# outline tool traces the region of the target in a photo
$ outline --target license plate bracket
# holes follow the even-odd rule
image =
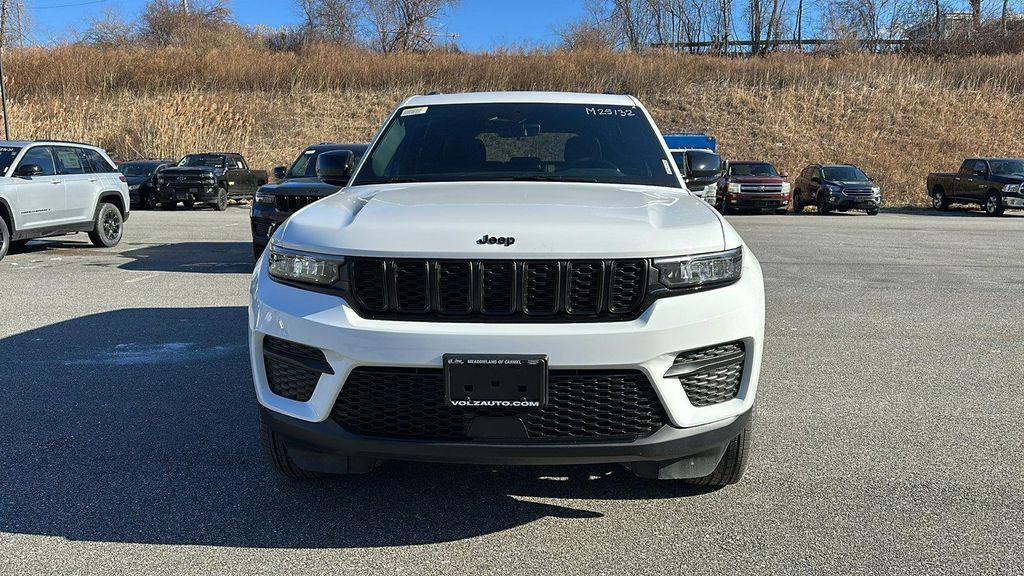
[[[547,402],[548,360],[546,355],[444,354],[443,361],[446,398],[451,406],[464,408],[485,407],[531,409],[543,407]]]

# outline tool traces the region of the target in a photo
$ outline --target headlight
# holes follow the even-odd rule
[[[269,254],[269,273],[273,277],[289,281],[326,286],[333,284],[340,278],[340,269],[344,261],[343,257],[337,257],[299,252],[283,249],[271,243]]]
[[[1003,187],[1003,191],[1009,193],[1018,193],[1021,189],[1021,184],[1008,184]]]
[[[654,260],[654,266],[658,269],[661,284],[672,289],[694,288],[702,286],[726,283],[738,280],[741,276],[742,262],[742,248],[737,248],[724,252],[658,259]]]
[[[871,188],[873,195],[880,195],[880,188],[876,186]]]
[[[728,192],[733,193],[740,193],[741,191],[741,185],[738,183],[730,183],[728,186]]]
[[[791,190],[791,186],[789,182],[784,182],[781,187],[781,190],[782,194],[789,194]]]
[[[274,204],[275,200],[274,196],[266,193],[261,193],[257,191],[255,195],[255,202],[262,204]]]

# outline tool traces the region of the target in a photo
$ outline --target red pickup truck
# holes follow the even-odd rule
[[[754,210],[761,211],[772,210],[778,214],[786,214],[790,201],[790,184],[784,180],[789,174],[778,172],[772,164],[763,162],[729,162],[724,175],[719,181],[716,205],[723,214],[738,210]]]

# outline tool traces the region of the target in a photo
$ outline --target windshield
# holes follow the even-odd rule
[[[353,181],[353,185],[406,182],[498,181],[530,180],[635,184],[680,188],[659,136],[640,108],[631,106],[592,106],[577,104],[510,103],[456,104],[405,108],[397,114],[383,132]]]
[[[194,154],[185,156],[177,165],[181,167],[223,167],[223,156],[212,154]]]
[[[145,163],[123,163],[118,166],[119,171],[126,176],[131,177],[146,177],[151,176],[156,166],[155,164]]]
[[[22,149],[19,147],[0,147],[0,175],[6,174],[13,162],[15,158]]]
[[[316,169],[317,159],[321,153],[335,150],[336,149],[325,149],[319,150],[310,148],[304,151],[295,161],[289,169],[285,178],[316,177]],[[362,149],[353,148],[349,150],[353,152],[355,162],[357,163],[365,150],[365,146],[362,146]],[[336,150],[342,150],[346,148],[337,148]]]
[[[823,171],[824,179],[828,181],[866,181],[871,180],[859,169],[852,166],[834,166],[832,167],[823,167]]]
[[[1011,160],[994,160],[990,161],[991,171],[993,174],[1004,175],[1024,176],[1024,160],[1013,159]]]
[[[779,177],[779,174],[773,165],[766,163],[732,163],[729,168],[729,174],[732,176],[745,176],[768,177]]]

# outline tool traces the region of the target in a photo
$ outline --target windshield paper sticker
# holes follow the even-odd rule
[[[667,174],[671,175],[672,171],[671,166],[668,160],[664,159],[662,159],[663,163],[666,173]]]
[[[401,114],[402,117],[407,116],[423,114],[427,112],[428,108],[427,106],[418,107],[408,108],[404,109]]]
[[[627,117],[636,116],[635,111],[631,108],[613,108],[591,107],[585,107],[585,111],[586,115],[603,116],[612,116]]]

